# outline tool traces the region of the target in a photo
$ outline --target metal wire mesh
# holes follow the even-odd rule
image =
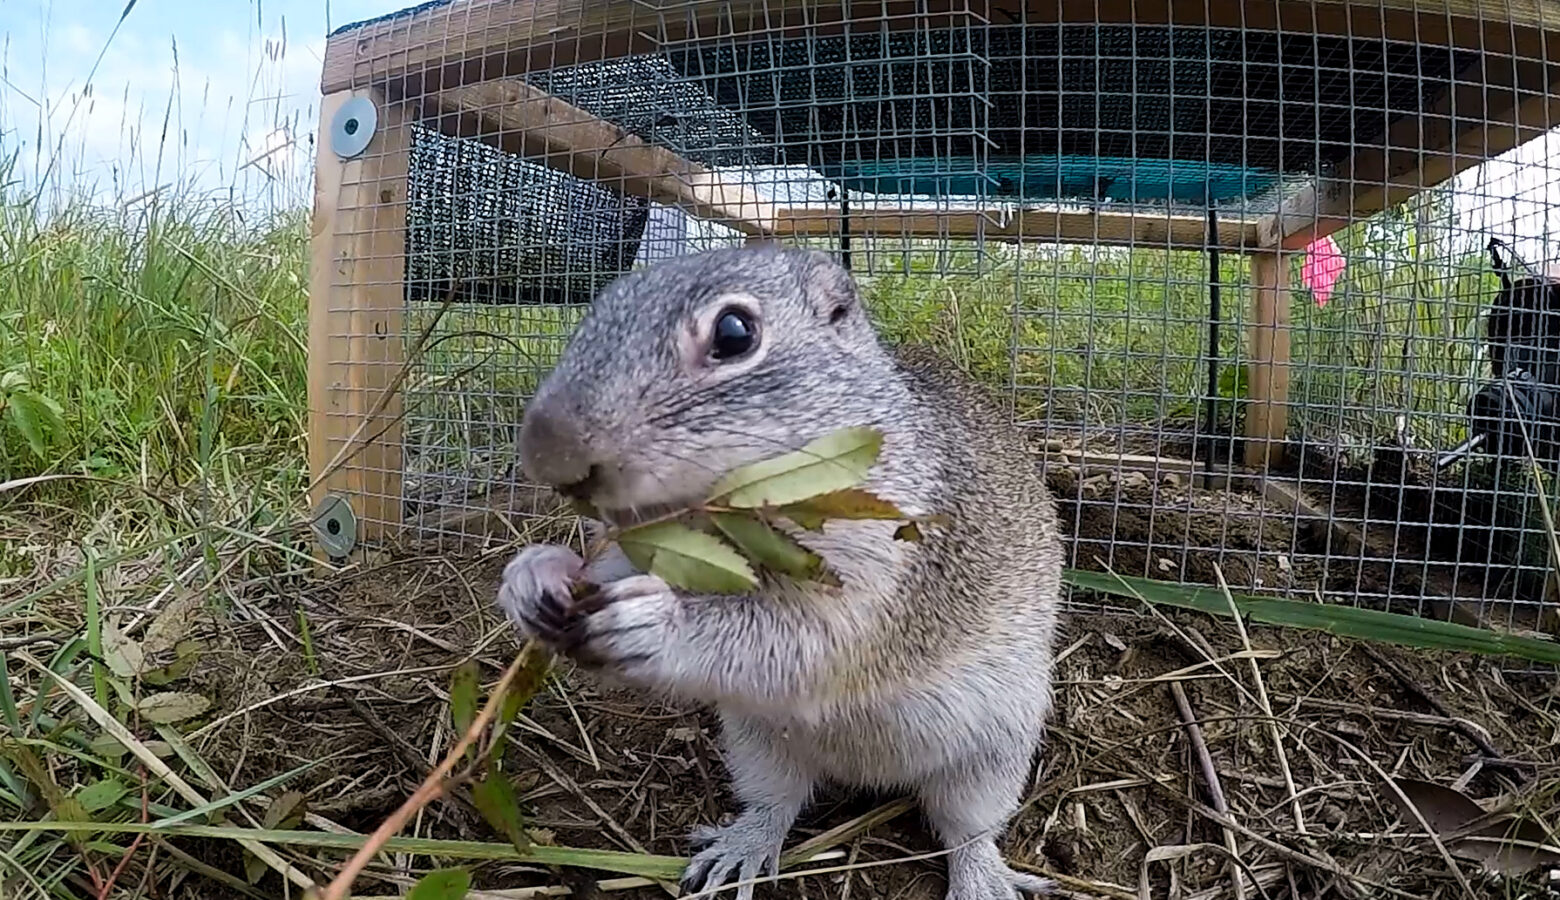
[[[375,177],[406,180],[404,282],[394,320],[403,350],[428,327],[431,337],[398,393],[406,416],[393,436],[395,479],[362,476],[345,490],[386,495],[369,515],[458,547],[487,540],[492,511],[523,517],[531,502],[514,469],[514,440],[523,406],[596,289],[631,267],[760,235],[835,249],[852,268],[887,340],[933,343],[1006,396],[1013,421],[1033,434],[1079,567],[1348,603],[1545,629],[1560,627],[1546,458],[1560,413],[1560,328],[1545,313],[1560,297],[1540,282],[1504,290],[1487,244],[1492,236],[1537,266],[1549,258],[1555,180],[1547,147],[1554,65],[1543,54],[1546,23],[1491,16],[1325,2],[1211,7],[1182,22],[1169,5],[1135,22],[1087,4],[1021,11],[876,8],[857,19],[762,3],[563,7],[544,22],[528,5],[450,0],[341,30],[326,80],[407,108],[404,142],[381,142],[409,161]],[[1526,447],[1470,418],[1471,401],[1525,394]],[[327,302],[350,314],[363,279],[349,270]],[[1495,436],[1456,460],[1442,454],[1478,433]],[[429,325],[457,278],[463,292]],[[344,372],[367,361],[335,357]]]

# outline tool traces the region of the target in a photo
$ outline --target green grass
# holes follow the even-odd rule
[[[38,475],[72,476],[27,490],[28,501],[83,512],[96,524],[109,514],[119,531],[136,531],[187,508],[241,525],[270,522],[295,510],[304,484],[307,215],[296,209],[253,223],[191,196],[127,212],[72,204],[45,220],[30,196],[13,187],[0,194],[0,371],[14,387],[0,416],[0,481]],[[1019,419],[1110,425],[1190,422],[1206,389],[1207,261],[1198,253],[993,245],[982,254],[971,247],[880,252],[859,269],[866,299],[889,341],[929,343],[950,352],[975,375],[1012,392]],[[1461,438],[1460,413],[1473,363],[1472,316],[1494,292],[1480,256],[1450,259],[1433,247],[1400,246],[1378,226],[1358,226],[1341,237],[1352,262],[1325,310],[1295,291],[1296,427],[1378,440],[1394,433],[1394,411],[1408,410],[1411,428],[1424,444],[1446,446]],[[523,400],[556,357],[579,309],[455,307],[407,385],[408,444],[423,449],[410,463],[414,474],[502,472]],[[1249,298],[1245,258],[1226,256],[1221,267],[1223,395],[1241,389]],[[406,320],[415,334],[433,309],[428,305]]]
[[[31,196],[15,187],[0,192],[0,372],[59,411],[58,419],[30,429],[22,427],[15,407],[0,403],[0,481],[43,475],[61,477],[0,499],[0,514],[23,499],[61,528],[61,537],[153,535],[182,524],[219,520],[243,526],[291,515],[304,483],[307,228],[305,217],[296,211],[260,224],[242,223],[222,207],[191,200],[124,213],[75,204],[45,218]]]

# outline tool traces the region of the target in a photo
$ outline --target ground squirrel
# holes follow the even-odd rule
[[[586,567],[571,549],[554,545],[527,546],[505,568],[498,601],[521,631],[617,681],[715,707],[740,813],[729,826],[697,830],[685,885],[700,889],[772,873],[788,831],[816,788],[825,784],[913,790],[948,853],[948,900],[1003,900],[1052,890],[1050,881],[1010,869],[995,844],[1017,807],[1052,703],[1052,669],[1063,555],[1055,508],[1034,459],[998,404],[949,364],[926,352],[886,350],[870,321],[851,274],[823,252],[765,246],[697,253],[625,275],[601,292],[524,414],[519,447],[526,477],[588,502],[609,522],[619,524],[698,501],[721,473],[849,426],[873,427],[884,435],[881,454],[863,486],[911,515],[948,517],[917,541],[895,540],[896,521],[835,521],[797,538],[828,562],[842,588],[769,577],[749,596],[693,596],[636,570],[615,546]],[[582,579],[600,587],[587,600],[571,601],[570,589]]]

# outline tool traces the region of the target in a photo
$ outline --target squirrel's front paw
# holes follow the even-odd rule
[[[583,573],[584,561],[570,549],[555,545],[533,545],[522,550],[505,566],[498,594],[498,602],[512,622],[528,637],[533,637],[559,652],[568,653],[577,646],[582,636],[582,622],[573,609],[572,590]]]
[[[630,677],[647,675],[647,666],[664,655],[676,601],[673,589],[661,578],[651,575],[635,575],[606,584],[577,602],[573,612],[582,619],[578,641],[570,655],[583,665]]]

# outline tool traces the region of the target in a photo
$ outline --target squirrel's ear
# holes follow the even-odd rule
[[[838,324],[861,304],[857,286],[850,272],[831,255],[821,250],[807,250],[804,283],[809,302],[821,316],[825,316],[831,324]]]

